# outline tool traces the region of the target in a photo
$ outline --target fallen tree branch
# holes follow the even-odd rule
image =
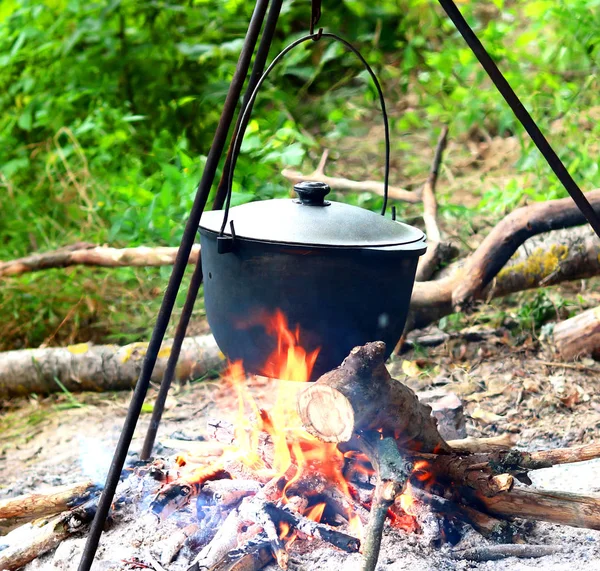
[[[131,267],[166,266],[174,263],[178,251],[177,247],[148,247],[144,246],[121,249],[85,244],[77,249],[69,247],[33,255],[10,261],[0,262],[0,277],[17,276],[25,273],[57,268],[62,268],[79,265],[103,267]],[[189,264],[194,264],[198,261],[200,253],[200,245],[194,245],[188,261]]]
[[[135,343],[121,347],[114,345],[97,345],[83,343],[62,348],[51,348],[11,351],[0,354],[0,398],[7,398],[35,393],[48,394],[62,390],[57,380],[69,391],[74,392],[87,390],[94,391],[124,390],[132,388],[137,381],[148,343]],[[211,335],[184,339],[175,378],[181,381],[199,378],[211,372],[220,370],[224,364],[224,358]],[[158,382],[162,379],[173,340],[167,340],[162,345],[152,377],[153,381]]]
[[[478,299],[490,299],[542,286],[547,287],[567,281],[592,277],[600,274],[600,243],[588,226],[574,229],[553,231],[527,240],[517,254],[499,272],[478,295]],[[465,269],[469,264],[470,256],[467,261],[458,263],[444,272],[444,277],[432,281],[415,283],[411,300],[411,307],[405,330],[405,334],[413,329],[419,329],[438,321],[443,317],[454,313],[453,297],[455,289],[461,284],[465,274]],[[600,191],[595,191],[596,197],[593,203],[597,209],[600,205]]]
[[[420,257],[417,268],[416,281],[426,281],[431,278],[439,263],[440,259],[441,235],[437,220],[437,213],[438,207],[435,192],[439,171],[444,151],[447,143],[448,127],[444,125],[436,147],[433,161],[428,178],[422,190],[423,214],[423,219],[428,241],[428,247],[426,253]]]
[[[513,211],[495,226],[475,252],[469,257],[460,273],[460,278],[452,289],[452,305],[460,310],[466,308],[476,299],[480,297],[483,291],[527,238],[552,230],[583,224],[585,220],[579,209],[570,198],[531,204]],[[600,212],[600,189],[585,193],[593,208]]]
[[[327,159],[329,150],[325,149],[316,170],[309,174],[303,174],[290,169],[284,169],[281,174],[293,184],[303,181],[316,181],[326,183],[332,190],[361,192],[368,192],[382,196],[384,193],[384,183],[375,181],[354,181],[349,179],[337,177],[331,177],[324,174],[324,169]],[[388,198],[413,203],[418,203],[421,199],[419,193],[410,191],[396,186],[388,186]]]

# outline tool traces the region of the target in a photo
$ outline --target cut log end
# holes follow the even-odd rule
[[[328,386],[313,385],[300,394],[298,400],[298,410],[303,424],[310,433],[325,442],[334,443],[347,442],[352,438],[355,420],[354,411],[350,402],[341,392]],[[327,414],[322,413],[327,410]]]

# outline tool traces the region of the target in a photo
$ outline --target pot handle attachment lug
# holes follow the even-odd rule
[[[230,221],[231,236],[220,234],[217,238],[217,253],[221,254],[233,252],[236,244],[236,237],[234,225],[234,220]]]
[[[317,42],[324,38],[340,42],[359,59],[370,76],[377,91],[380,103],[384,126],[385,144],[384,194],[381,215],[385,215],[387,208],[391,150],[389,121],[382,89],[378,79],[373,70],[358,50],[347,41],[334,33],[324,32],[321,27],[317,32],[301,37],[284,48],[274,59],[259,79],[244,108],[241,112],[239,124],[244,124],[248,118],[260,88],[273,69],[289,51],[301,44],[311,41]],[[234,171],[242,144],[243,132],[237,132],[235,137],[232,149],[232,155],[228,177],[224,216],[218,239],[228,238],[235,243],[235,236],[229,237],[224,234],[228,222],[232,191]],[[299,183],[294,188],[299,196],[298,201],[304,205],[325,206],[329,204],[323,197],[331,190],[325,183]],[[231,248],[223,241],[223,250],[219,249],[220,253],[230,252],[234,248],[232,243]],[[318,187],[300,186],[308,184],[322,185]],[[327,192],[323,192],[324,187],[327,187]]]

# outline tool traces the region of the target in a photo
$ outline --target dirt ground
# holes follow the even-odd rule
[[[520,434],[519,446],[529,450],[577,445],[597,440],[600,429],[600,396],[595,388],[600,378],[600,364],[590,360],[570,364],[557,362],[550,351],[531,339],[517,340],[501,331],[482,342],[466,343],[459,338],[433,349],[413,351],[392,359],[389,366],[394,376],[403,380],[416,391],[435,389],[458,394],[464,404],[469,436],[483,436],[512,432]],[[0,418],[0,469],[1,477],[0,499],[49,486],[71,483],[86,478],[103,481],[125,415],[130,394],[85,394],[10,402]],[[528,537],[528,542],[558,546],[561,552],[538,559],[520,560],[512,558],[494,562],[474,563],[453,560],[450,546],[433,548],[421,537],[397,530],[387,530],[378,570],[424,569],[567,569],[575,564],[585,569],[600,569],[600,532],[547,524],[536,524]],[[169,398],[158,440],[157,454],[173,453],[160,444],[167,439],[194,438],[204,433],[207,419],[211,417],[226,418],[235,414],[235,396],[225,384],[216,380],[175,387]],[[533,474],[534,486],[583,493],[600,492],[600,460],[542,470]],[[345,556],[331,549],[314,545],[310,550],[293,556],[290,568],[299,570],[350,569],[358,565],[358,556]],[[30,565],[29,569],[73,569],[84,540],[75,538],[56,555],[51,554]],[[277,382],[260,378],[251,389],[259,403],[267,408],[275,393]],[[130,452],[132,460],[140,448],[149,417],[149,407],[141,418]],[[486,541],[473,532],[466,535],[457,547],[482,544]],[[57,556],[64,558],[67,549],[69,563],[59,564]],[[151,402],[156,393],[154,388],[147,402]]]

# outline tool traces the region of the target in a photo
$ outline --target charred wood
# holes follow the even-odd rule
[[[36,493],[0,500],[0,535],[7,533],[12,529],[30,521],[43,517],[60,513],[75,507],[87,501],[99,489],[91,480],[71,485],[54,488],[44,493]]]
[[[563,551],[560,546],[546,545],[503,544],[505,545],[492,545],[453,551],[452,556],[456,559],[462,559],[477,562],[496,561],[510,557],[525,558],[539,558]]]

